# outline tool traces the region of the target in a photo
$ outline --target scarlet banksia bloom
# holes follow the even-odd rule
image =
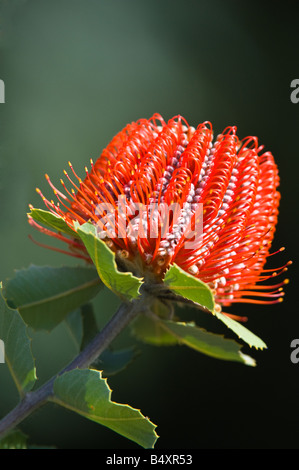
[[[276,226],[280,196],[278,171],[271,152],[264,152],[256,137],[248,137],[240,141],[236,134],[236,127],[228,127],[214,139],[211,122],[205,122],[193,129],[182,116],[177,116],[166,123],[160,115],[155,114],[150,120],[141,119],[128,125],[114,137],[95,163],[91,162],[91,170],[86,169],[86,179],[79,178],[70,163],[73,181],[65,170],[65,176],[73,186],[69,190],[62,179],[63,192],[59,191],[46,176],[59,202],[48,201],[40,192],[49,210],[61,217],[73,230],[73,222],[77,221],[82,224],[88,221],[97,226],[99,235],[131,271],[150,279],[162,280],[167,268],[174,263],[209,285],[214,290],[216,303],[227,307],[236,302],[261,303],[274,303],[282,300],[282,287],[288,280],[270,286],[259,284],[286,270],[286,266],[273,270],[263,268],[268,256]],[[74,239],[45,229],[29,218],[30,223],[40,230],[68,243],[71,255],[91,261],[83,245],[74,232]],[[166,223],[162,213],[171,206]]]

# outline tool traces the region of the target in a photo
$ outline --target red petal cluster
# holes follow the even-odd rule
[[[180,115],[166,122],[156,113],[150,120],[142,119],[128,125],[114,137],[95,163],[91,162],[91,171],[86,170],[84,181],[79,178],[69,163],[76,180],[75,184],[65,171],[66,176],[73,186],[70,191],[62,181],[64,192],[60,192],[46,176],[58,200],[56,204],[42,196],[49,210],[64,218],[72,229],[74,220],[82,223],[89,221],[98,226],[106,243],[123,259],[139,268],[144,276],[147,272],[161,279],[169,265],[174,263],[214,288],[216,301],[224,307],[236,302],[274,303],[282,300],[282,287],[287,280],[273,286],[266,286],[257,284],[286,270],[285,266],[275,270],[264,270],[276,226],[280,196],[278,191],[279,179],[277,167],[270,152],[263,153],[263,146],[259,146],[257,137],[249,137],[240,141],[236,134],[236,127],[228,127],[213,140],[212,123],[204,122],[194,129]],[[171,216],[167,231],[163,230],[163,223],[157,222],[157,235],[153,237],[141,230],[141,226],[146,229],[153,221],[149,211],[134,223],[140,226],[138,233],[130,231],[120,234],[120,223],[113,227],[101,223],[98,210],[99,204],[108,204],[119,214],[119,197],[127,208],[137,204],[148,206],[152,204],[175,204],[180,209]],[[203,206],[202,235],[192,248],[185,243],[196,217],[199,204]],[[45,230],[30,219],[31,223],[41,230],[67,242],[71,250],[71,255],[89,259],[81,242]],[[126,217],[131,220],[135,214],[133,209]]]

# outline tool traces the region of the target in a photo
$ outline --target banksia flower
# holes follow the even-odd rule
[[[280,196],[278,191],[279,179],[277,167],[271,152],[264,152],[256,137],[248,137],[240,141],[236,134],[236,127],[228,127],[213,140],[212,123],[204,122],[194,129],[180,115],[166,122],[156,113],[150,120],[142,119],[128,125],[114,137],[95,163],[91,162],[91,170],[86,169],[86,176],[84,180],[77,176],[70,163],[73,181],[65,170],[65,176],[72,186],[69,190],[62,179],[63,191],[58,190],[46,175],[58,202],[49,201],[38,190],[49,210],[64,219],[72,230],[74,220],[82,224],[88,221],[97,226],[99,235],[117,255],[117,259],[129,270],[150,280],[161,281],[169,266],[174,263],[209,285],[214,290],[215,300],[219,305],[228,306],[236,302],[261,303],[274,303],[282,300],[282,289],[287,280],[271,286],[258,284],[286,271],[286,266],[273,270],[264,268],[268,256],[276,226]],[[41,231],[69,244],[69,254],[91,261],[83,245],[76,237],[75,230],[73,239],[50,231],[42,227],[29,217],[30,223]],[[160,207],[174,209],[168,212],[167,224],[161,212]]]

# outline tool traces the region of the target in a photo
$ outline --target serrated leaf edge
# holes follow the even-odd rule
[[[74,407],[61,400],[54,394],[50,399],[51,401],[72,411],[76,412],[76,413],[89,419],[93,416],[95,422],[99,420],[110,422],[117,421],[134,421],[145,420],[149,422],[153,427],[152,431],[155,438],[152,447],[153,448],[156,442],[159,437],[155,430],[157,427],[149,418],[143,415],[140,409],[133,407],[127,404],[118,403],[111,400],[111,396],[113,392],[108,383],[108,379],[106,377],[102,377],[102,371],[95,369],[90,368],[81,370],[88,370],[96,373],[99,379],[105,382],[105,384],[108,390],[108,401],[112,404],[118,406],[124,406],[129,408],[139,413],[141,417],[131,418],[107,418],[82,411],[83,412],[79,411]],[[57,377],[58,379],[72,371],[67,371]],[[88,408],[92,411],[92,407]],[[54,386],[55,388],[55,381]]]
[[[96,240],[104,244],[106,249],[109,250],[112,256],[112,261],[114,269],[120,275],[129,277],[135,279],[139,282],[139,286],[137,290],[138,295],[140,295],[140,289],[143,283],[144,278],[140,278],[134,275],[130,272],[123,272],[119,271],[115,259],[115,254],[101,239],[96,237],[95,233],[88,227],[88,231],[84,231],[85,234],[89,234],[93,236],[95,240],[95,247],[94,251],[95,255],[95,265],[100,278],[103,283],[111,290],[117,295],[123,298],[123,294],[120,293],[112,288],[112,286],[107,283],[105,279],[101,277],[100,273],[101,273],[96,246]],[[74,223],[74,228],[78,234],[78,228],[80,231],[81,225],[76,220]],[[89,226],[94,226],[89,223]],[[87,224],[82,224],[85,225]]]

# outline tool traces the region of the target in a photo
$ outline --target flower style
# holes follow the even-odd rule
[[[177,116],[166,122],[156,113],[150,120],[141,119],[128,125],[114,137],[95,163],[91,162],[91,170],[86,169],[84,182],[68,163],[77,182],[73,182],[65,170],[65,175],[73,187],[69,190],[61,179],[64,192],[59,191],[46,174],[47,179],[59,202],[49,201],[38,190],[49,210],[64,219],[74,233],[74,239],[41,227],[29,216],[29,222],[41,231],[69,244],[68,254],[91,261],[81,241],[76,238],[73,222],[77,221],[81,224],[89,221],[98,227],[99,235],[124,263],[129,269],[149,278],[153,277],[161,281],[169,266],[174,263],[209,285],[213,289],[216,303],[226,307],[236,302],[259,303],[274,303],[282,301],[283,286],[288,280],[270,286],[258,284],[286,271],[286,265],[278,269],[264,269],[274,235],[280,198],[278,169],[270,152],[264,152],[256,137],[248,137],[240,141],[236,134],[236,127],[228,127],[213,141],[212,124],[208,122],[201,123],[196,129],[188,125],[183,117]],[[166,225],[160,213],[152,208],[164,207],[175,207]],[[142,205],[143,210],[136,214]]]

